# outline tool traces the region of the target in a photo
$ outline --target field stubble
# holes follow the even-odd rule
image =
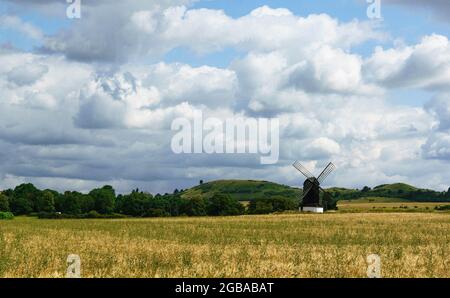
[[[365,277],[367,268],[366,257],[374,253],[381,257],[383,277],[450,277],[450,214],[424,213],[359,213],[319,215],[307,214],[284,214],[260,216],[185,218],[126,219],[116,220],[40,220],[32,218],[18,218],[0,223],[0,277],[64,277],[67,269],[66,259],[69,254],[78,254],[81,258],[81,277]]]

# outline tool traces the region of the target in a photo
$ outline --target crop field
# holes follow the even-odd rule
[[[442,206],[450,206],[450,203],[446,202],[411,202],[406,200],[402,200],[397,198],[380,198],[374,197],[372,198],[366,198],[355,200],[343,200],[338,202],[338,206],[339,212],[433,212],[435,209],[435,207]]]
[[[258,216],[130,219],[103,219],[41,220],[29,217],[18,217],[13,220],[0,222],[0,277],[65,277],[67,265],[66,261],[69,254],[76,254],[81,257],[81,277],[365,277],[367,269],[366,256],[377,253],[381,259],[381,273],[383,277],[450,277],[450,213],[402,213],[367,213],[283,214]]]

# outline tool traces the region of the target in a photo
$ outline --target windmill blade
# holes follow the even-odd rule
[[[305,177],[309,178],[313,178],[315,176],[309,172],[299,161],[295,161],[293,165],[296,169],[302,173]]]
[[[327,177],[328,177],[331,172],[335,170],[336,166],[331,162],[330,162],[318,177],[317,179],[320,185]]]

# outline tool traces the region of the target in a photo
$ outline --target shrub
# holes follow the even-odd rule
[[[148,217],[164,217],[171,216],[165,210],[157,208],[150,208],[146,211],[145,216]]]
[[[273,212],[274,210],[272,203],[267,200],[252,200],[249,205],[249,210],[247,211],[251,214],[268,214]]]
[[[14,217],[13,213],[9,212],[0,212],[0,220],[12,220]]]
[[[439,206],[436,206],[435,209],[441,211],[450,210],[450,205],[443,205]]]
[[[86,218],[98,218],[102,216],[97,212],[98,211],[93,210],[92,210],[86,214]]]
[[[57,212],[42,212],[38,213],[38,218],[41,219],[92,219],[96,218],[105,219],[114,219],[127,218],[128,216],[121,214],[114,213],[108,214],[99,214],[97,211],[93,210],[88,213],[84,214],[65,214]]]
[[[7,196],[1,193],[0,194],[0,212],[8,212],[10,211],[9,204],[9,200]]]

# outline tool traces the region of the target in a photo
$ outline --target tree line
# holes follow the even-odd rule
[[[331,192],[331,196],[340,200],[349,200],[358,199],[366,197],[382,197],[397,198],[404,199],[416,202],[450,202],[450,188],[445,192],[440,192],[432,190],[426,189],[405,190],[403,189],[384,189],[379,186],[374,188],[373,189],[365,185],[361,190],[357,190],[348,192],[347,190],[342,191],[336,190]]]
[[[287,210],[296,210],[299,204],[291,199],[280,197],[270,197],[263,199],[252,200],[245,206],[237,200],[226,194],[220,193],[214,193],[207,197],[197,196],[186,198],[182,196],[183,192],[176,190],[171,194],[155,195],[135,189],[131,193],[123,195],[117,195],[113,187],[108,185],[94,189],[86,194],[74,191],[68,191],[61,193],[51,189],[39,190],[32,183],[18,185],[13,189],[9,189],[0,193],[0,212],[10,212],[15,215],[35,215],[41,218],[99,218],[106,217],[110,218],[121,217],[153,217],[176,216],[222,216],[248,214],[261,214]]]

